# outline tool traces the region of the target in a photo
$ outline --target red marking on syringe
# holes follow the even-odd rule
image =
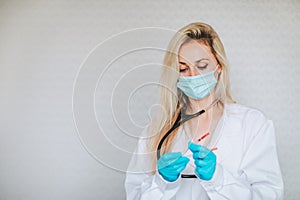
[[[198,139],[198,143],[199,142],[209,135],[209,132],[208,132],[202,136]]]

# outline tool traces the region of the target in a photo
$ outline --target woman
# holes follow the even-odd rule
[[[283,184],[277,154],[273,123],[260,110],[236,103],[231,97],[229,81],[229,67],[223,45],[218,35],[210,25],[203,23],[191,23],[177,32],[170,42],[165,58],[161,78],[161,84],[160,103],[163,109],[144,131],[145,137],[139,139],[138,145],[129,165],[125,185],[127,199],[283,199]],[[177,122],[194,113],[199,113],[185,122],[180,124]]]

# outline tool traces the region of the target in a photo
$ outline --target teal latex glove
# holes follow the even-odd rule
[[[188,147],[189,145],[189,149],[193,152],[193,157],[195,165],[196,166],[195,173],[198,177],[199,178],[203,180],[209,180],[212,178],[215,171],[216,165],[216,155],[210,150],[207,147],[203,146],[190,142],[189,141]]]
[[[170,153],[163,154],[158,161],[157,164],[159,174],[167,181],[172,182],[177,180],[180,174],[185,168],[190,159],[184,156],[179,152],[168,152]]]

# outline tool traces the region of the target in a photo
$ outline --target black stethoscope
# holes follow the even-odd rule
[[[158,146],[157,149],[157,161],[161,157],[160,154],[161,147],[166,138],[172,133],[172,131],[179,127],[179,126],[183,124],[187,121],[200,115],[204,113],[218,102],[221,99],[217,98],[219,99],[214,100],[208,107],[202,110],[191,115],[187,115],[185,111],[185,109],[183,109],[183,117],[181,121],[181,110],[174,124],[171,128],[163,137],[160,141]],[[197,176],[195,175],[181,174],[181,178],[197,178]]]

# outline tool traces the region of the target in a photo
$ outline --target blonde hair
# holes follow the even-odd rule
[[[184,44],[192,40],[196,41],[207,46],[211,51],[220,65],[222,70],[215,88],[214,93],[216,98],[220,98],[220,103],[237,103],[231,97],[229,77],[228,78],[229,71],[229,67],[224,48],[222,43],[218,35],[210,25],[200,22],[194,22],[182,28],[174,35],[169,44],[164,58],[162,71],[161,72],[160,83],[162,87],[160,87],[160,105],[163,109],[149,125],[148,127],[148,131],[153,137],[148,140],[147,147],[152,154],[152,158],[153,164],[152,169],[153,169],[152,173],[155,173],[157,160],[156,155],[156,150],[161,139],[172,126],[180,113],[181,108],[189,106],[187,96],[182,91],[178,89],[176,84],[179,74],[178,52],[180,47]],[[178,127],[167,138],[161,148],[161,155],[170,151],[178,130]]]

